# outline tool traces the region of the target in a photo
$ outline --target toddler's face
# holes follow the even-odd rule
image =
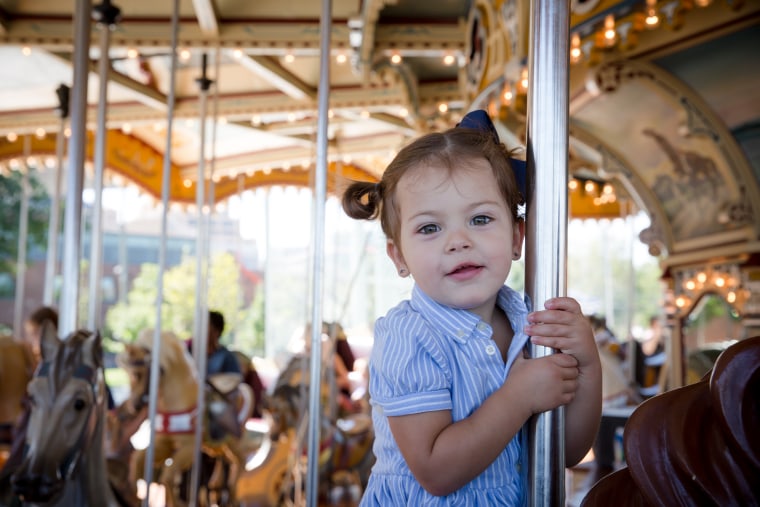
[[[497,292],[508,276],[515,249],[519,250],[522,240],[522,230],[513,220],[486,159],[476,159],[465,169],[457,168],[452,174],[445,168],[430,166],[419,167],[402,177],[397,188],[397,198],[400,214],[400,229],[398,245],[389,241],[388,252],[398,268],[406,267],[422,290],[436,301],[457,308],[470,310],[489,320]]]

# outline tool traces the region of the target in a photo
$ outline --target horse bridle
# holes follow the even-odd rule
[[[64,458],[59,468],[59,472],[64,480],[68,480],[73,475],[80,458],[92,436],[90,434],[96,423],[92,421],[93,416],[97,418],[97,413],[94,408],[100,406],[102,393],[98,393],[98,368],[93,368],[85,364],[78,364],[70,377],[83,380],[87,382],[92,390],[94,402],[89,408],[87,416],[87,422],[84,426],[76,441]],[[48,377],[51,366],[50,362],[46,361],[41,364],[34,377]],[[26,455],[29,444],[25,445],[24,455]]]

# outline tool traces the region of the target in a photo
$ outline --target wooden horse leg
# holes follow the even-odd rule
[[[164,460],[159,477],[159,482],[166,488],[166,505],[170,507],[175,506],[181,506],[185,505],[177,493],[176,489],[181,479],[181,474],[192,467],[194,456],[194,449],[192,444],[188,445],[178,444],[176,448],[175,452],[169,456],[172,461]]]

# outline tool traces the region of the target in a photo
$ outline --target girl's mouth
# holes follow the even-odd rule
[[[480,273],[483,267],[478,265],[472,264],[461,264],[447,274],[447,276],[455,279],[460,281],[469,279],[475,276]]]

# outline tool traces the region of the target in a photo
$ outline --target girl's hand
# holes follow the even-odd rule
[[[533,359],[518,356],[511,367],[505,386],[513,385],[525,393],[525,386],[529,386],[530,394],[522,398],[532,414],[548,411],[569,403],[574,399],[578,384],[577,380],[579,373],[577,360],[571,355],[561,353]]]
[[[581,372],[587,366],[599,363],[598,352],[592,330],[587,318],[583,314],[577,301],[568,297],[548,299],[545,304],[546,309],[533,312],[528,315],[528,325],[524,330],[531,338],[532,343],[553,348],[576,357]]]

